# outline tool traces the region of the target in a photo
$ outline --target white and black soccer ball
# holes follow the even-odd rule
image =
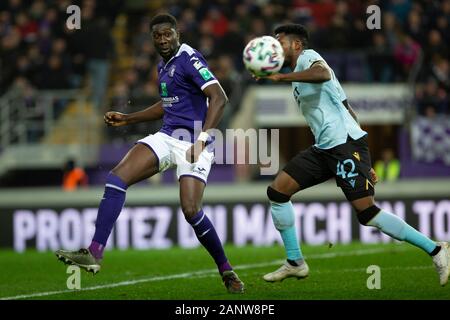
[[[278,72],[282,68],[284,61],[284,52],[280,43],[278,40],[271,36],[263,36],[251,40],[246,46],[243,52],[243,61],[247,70],[258,77],[270,75]]]

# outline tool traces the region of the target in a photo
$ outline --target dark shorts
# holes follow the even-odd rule
[[[305,189],[323,182],[333,177],[336,179],[336,183],[343,191],[347,199],[351,201],[362,198],[367,196],[374,195],[374,190],[373,183],[370,177],[371,162],[366,135],[356,141],[349,137],[346,143],[342,144],[330,149],[320,149],[313,146],[301,152],[291,159],[283,170],[293,178],[300,185],[301,189]]]

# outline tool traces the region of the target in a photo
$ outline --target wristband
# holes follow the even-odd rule
[[[208,133],[206,132],[201,132],[198,137],[197,140],[204,142],[206,142],[210,137]]]

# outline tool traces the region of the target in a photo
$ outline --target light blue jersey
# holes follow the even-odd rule
[[[312,131],[315,138],[315,146],[321,149],[329,149],[346,142],[348,135],[356,140],[367,134],[366,132],[362,130],[342,103],[347,98],[341,86],[334,73],[330,68],[332,75],[332,79],[328,81],[321,83],[292,82],[293,93],[300,109]],[[299,55],[294,72],[303,71],[310,68],[313,63],[320,60],[325,61],[315,50],[307,49]]]

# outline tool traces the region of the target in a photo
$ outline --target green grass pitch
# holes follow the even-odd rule
[[[450,299],[450,284],[446,287],[439,286],[438,279],[430,258],[424,252],[407,244],[389,243],[391,244],[365,245],[356,243],[351,245],[319,246],[302,246],[310,268],[310,274],[307,279],[299,280],[291,278],[279,283],[267,283],[262,280],[262,275],[279,267],[284,257],[284,252],[281,246],[263,247],[225,247],[228,257],[246,286],[246,293],[242,295],[231,295],[226,292],[212,260],[203,248],[187,249],[110,251],[106,252],[101,271],[95,276],[81,270],[81,290],[68,290],[66,284],[67,279],[66,266],[57,260],[52,252],[40,253],[32,251],[20,254],[9,251],[0,251],[0,299],[111,299],[194,300],[198,299],[217,300],[242,300],[251,299],[278,300],[358,299]],[[381,275],[381,289],[367,289],[367,279],[372,275],[366,272],[369,265],[376,265],[380,267]]]

